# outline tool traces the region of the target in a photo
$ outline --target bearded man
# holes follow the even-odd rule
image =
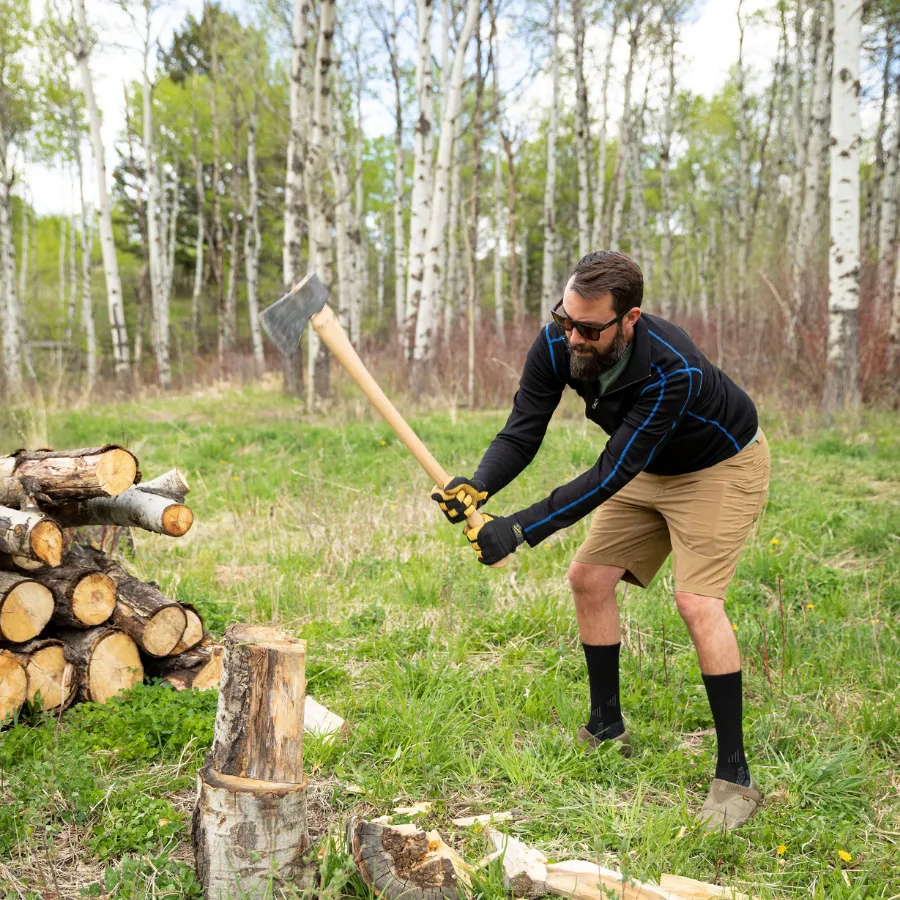
[[[486,451],[472,478],[459,477],[432,495],[450,522],[459,522],[517,477],[533,460],[566,386],[585,400],[585,415],[610,436],[595,465],[530,507],[506,516],[484,515],[485,524],[466,533],[482,564],[495,564],[525,544],[532,547],[595,510],[587,539],[576,553],[568,572],[588,673],[591,707],[587,723],[577,731],[577,738],[590,749],[612,741],[628,756],[632,745],[622,717],[619,692],[620,619],[615,587],[620,580],[646,588],[671,552],[673,558],[675,601],[695,645],[716,729],[718,754],[715,777],[699,818],[711,828],[736,828],[756,812],[763,798],[751,777],[743,743],[741,659],[724,601],[744,543],[765,504],[769,477],[769,452],[752,399],[725,374],[707,360],[682,329],[659,317],[642,314],[643,278],[640,268],[625,254],[600,250],[581,259],[569,278],[564,295],[529,350],[510,418]]]

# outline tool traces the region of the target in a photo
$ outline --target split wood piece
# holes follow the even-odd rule
[[[0,458],[0,477],[13,477],[21,483],[26,494],[54,503],[98,497],[113,497],[122,493],[139,480],[138,463],[133,454],[117,445],[106,445],[101,447],[62,451],[43,450],[39,451],[20,450],[10,456]]]
[[[59,565],[62,559],[63,539],[62,532],[58,524],[38,510],[28,509],[22,511],[0,506],[0,551],[13,557],[34,560],[54,567]]]
[[[515,811],[503,811],[451,819],[451,824],[460,827],[470,827],[476,825],[488,825],[507,821],[513,818],[516,813]]]
[[[27,696],[28,678],[24,667],[14,654],[6,650],[0,650],[0,726],[6,724],[8,720],[18,712],[25,703]]]
[[[503,886],[517,897],[540,897],[547,894],[547,857],[540,851],[511,836],[487,826],[483,831],[489,851],[488,859],[502,858]]]
[[[53,595],[54,605],[52,624],[63,627],[84,628],[91,627],[104,623],[111,617],[116,605],[116,586],[109,576],[90,567],[70,564],[34,572],[31,577],[49,589]]]
[[[111,697],[142,682],[144,673],[137,645],[128,634],[118,629],[105,626],[99,626],[90,630],[61,629],[55,636],[64,643],[66,658],[75,665],[78,671],[78,686],[79,696],[82,700],[103,703]]]
[[[30,640],[39,635],[50,620],[54,606],[53,595],[49,589],[26,575],[9,572],[0,571],[0,639],[20,643]]]
[[[389,900],[456,900],[466,895],[464,889],[469,883],[469,866],[444,842],[436,831],[426,832],[413,825],[390,826],[369,822],[351,816],[347,829],[349,847],[363,880],[378,894]]]
[[[176,537],[183,536],[193,525],[193,513],[184,503],[184,496],[189,489],[187,483],[176,468],[158,478],[130,487],[116,497],[98,497],[64,504],[53,510],[53,517],[64,527],[77,527],[87,525],[115,525],[125,527],[138,527],[151,532]]]
[[[546,866],[547,876],[546,884],[548,893],[571,900],[609,900],[610,895],[620,900],[683,900],[680,895],[657,886],[625,878],[618,872],[582,860],[570,860]]]
[[[322,737],[324,743],[332,742],[336,738],[342,741],[346,740],[349,732],[349,727],[347,722],[339,716],[333,713],[310,696],[308,694],[305,698],[304,730],[312,735]]]
[[[72,703],[77,692],[78,683],[76,666],[65,658],[65,646],[62,640],[54,639],[38,639],[10,649],[24,667],[28,679],[27,698],[28,703],[36,703],[39,694],[42,709],[62,712]]]
[[[727,887],[705,883],[688,878],[671,874],[663,874],[660,880],[661,888],[674,893],[684,900],[712,900],[712,898],[727,898],[727,900],[752,900],[749,896]]]
[[[224,648],[207,637],[197,646],[176,656],[146,660],[145,670],[148,675],[164,679],[179,691],[189,689],[202,690],[214,688],[218,689],[221,681],[223,653]]]
[[[188,603],[180,603],[186,617],[186,626],[182,636],[175,648],[171,651],[170,656],[180,655],[199,645],[204,638],[205,634],[203,621],[199,613],[193,605]]]
[[[236,896],[262,897],[271,886],[273,878],[279,881],[289,880],[301,887],[311,880],[311,868],[306,851],[310,844],[307,822],[307,783],[276,783],[224,775],[208,765],[198,773],[198,793],[192,819],[192,837],[197,873],[207,900],[222,900]]]
[[[302,783],[306,643],[267,627],[238,624],[227,628],[224,640],[223,672],[214,730],[213,744],[208,759],[210,766],[224,774],[275,782]]]
[[[15,556],[8,553],[0,553],[0,570],[28,572],[29,573],[43,570],[49,567],[43,561],[20,556]]]

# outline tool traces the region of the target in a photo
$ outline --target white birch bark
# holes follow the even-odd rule
[[[69,230],[69,304],[66,322],[66,330],[65,341],[67,346],[71,345],[72,337],[76,316],[79,293],[78,288],[78,274],[76,258],[77,246],[77,234],[74,197],[72,195],[72,215]],[[73,154],[76,158],[79,183],[79,195],[83,194],[82,182],[83,177],[80,148],[73,138],[72,145]]]
[[[238,117],[237,100],[232,97],[232,158],[231,179],[232,200],[231,223],[231,242],[229,264],[228,287],[225,300],[224,345],[226,350],[233,350],[237,337],[238,330],[237,319],[237,287],[239,274],[240,218],[239,214],[240,204],[239,129],[240,122]]]
[[[287,151],[287,164],[285,182],[285,199],[282,278],[284,289],[288,289],[302,276],[301,269],[302,216],[303,210],[303,168],[305,156],[304,134],[308,105],[304,82],[309,4],[306,0],[294,0],[292,27],[292,54],[290,76],[290,120]]]
[[[746,88],[746,75],[743,52],[744,38],[744,25],[741,15],[743,3],[739,0],[737,10],[739,33],[739,44],[737,68],[738,114],[738,137],[740,160],[738,176],[738,192],[737,205],[738,223],[737,272],[738,281],[736,297],[736,314],[738,322],[747,314],[747,301],[748,267],[750,248],[749,226],[750,214],[750,144],[749,99]]]
[[[356,76],[356,116],[354,134],[354,178],[355,198],[351,236],[351,246],[353,253],[353,290],[350,300],[350,336],[353,343],[358,347],[361,335],[361,325],[363,300],[368,297],[368,283],[367,256],[364,225],[365,217],[365,200],[363,186],[363,141],[364,137],[361,106],[362,102],[363,76],[358,47],[355,52]]]
[[[585,27],[582,0],[572,0],[573,23],[574,27],[576,99],[575,110],[575,145],[578,173],[578,225],[579,257],[586,255],[591,250],[591,232],[590,209],[591,190],[589,162],[590,158],[590,140],[588,98],[584,70],[584,53]]]
[[[379,232],[377,249],[376,290],[376,301],[377,321],[379,328],[382,324],[384,309],[385,277],[386,233],[384,212],[379,216]]]
[[[258,124],[257,98],[249,113],[248,129],[247,162],[249,189],[248,207],[249,223],[245,230],[245,253],[244,253],[251,338],[255,365],[258,376],[263,373],[265,365],[263,344],[260,327],[257,289],[258,291],[259,258],[261,243],[261,237],[259,225],[259,195],[256,145]]]
[[[3,109],[0,107],[0,285],[3,289],[2,306],[2,348],[6,395],[17,398],[22,389],[21,352],[21,334],[19,326],[19,304],[17,290],[15,266],[15,252],[12,227],[11,192],[14,176],[8,157]]]
[[[882,81],[882,96],[875,138],[875,163],[866,205],[863,247],[867,251],[875,245],[879,234],[881,206],[882,186],[888,155],[884,149],[884,139],[886,131],[888,106],[891,86],[891,70],[894,52],[894,41],[892,36],[887,36]]]
[[[675,23],[671,20],[669,39],[667,49],[667,66],[668,84],[664,103],[663,126],[660,154],[660,215],[662,227],[661,252],[662,316],[668,318],[673,314],[675,302],[672,267],[671,194],[670,181],[670,158],[673,127],[673,109],[676,86],[675,77],[675,46],[676,38]]]
[[[23,195],[20,202],[21,210],[21,247],[19,277],[19,289],[18,294],[21,306],[25,305],[25,301],[27,289],[28,266],[29,232],[28,204],[25,196]]]
[[[803,2],[797,2],[794,26],[795,42],[795,56],[793,68],[791,89],[792,105],[791,123],[794,147],[794,156],[790,192],[790,209],[787,236],[787,243],[791,257],[792,281],[796,282],[799,277],[799,253],[797,241],[803,197],[803,180],[805,174],[809,119],[811,106],[804,103],[803,71],[804,64],[803,17],[805,6]]]
[[[504,214],[502,166],[502,153],[503,147],[501,133],[502,129],[499,74],[500,65],[496,23],[496,0],[489,0],[491,31],[490,36],[493,85],[493,108],[496,132],[496,140],[494,170],[494,189],[493,220],[494,232],[493,265],[495,321],[495,338],[500,346],[505,346],[503,283],[503,263],[501,255],[501,238],[504,228]]]
[[[403,214],[405,191],[403,136],[403,115],[401,77],[397,44],[397,34],[399,26],[395,0],[392,12],[392,24],[390,32],[384,30],[383,35],[390,59],[395,99],[393,225],[394,232],[395,320],[396,333],[402,346],[406,346],[404,333],[406,318],[405,300],[406,292],[406,253]]]
[[[900,359],[900,264],[896,268],[891,301],[887,353],[889,369],[895,373]]]
[[[559,56],[558,49],[559,27],[559,10],[560,0],[554,0],[552,9],[551,30],[551,77],[552,85],[550,118],[547,136],[547,161],[543,212],[544,216],[544,234],[542,288],[541,300],[544,307],[551,303],[555,289],[554,269],[556,238],[555,201],[556,163],[556,146],[558,126],[559,86]]]
[[[199,352],[199,322],[200,300],[203,283],[204,251],[205,241],[205,226],[204,203],[205,198],[203,165],[200,159],[196,139],[196,126],[194,128],[192,160],[194,168],[197,214],[195,249],[195,265],[191,307],[191,327],[193,348],[195,353]]]
[[[858,0],[834,0],[835,45],[831,92],[831,132],[830,217],[831,249],[829,263],[829,321],[825,407],[828,411],[859,404],[859,391],[857,383],[860,258],[860,150],[861,140],[860,117],[860,70],[862,11]]]
[[[462,201],[461,194],[460,148],[461,138],[461,117],[457,117],[454,127],[454,138],[452,152],[450,184],[450,204],[448,238],[447,296],[444,308],[444,334],[449,338],[453,322],[461,311],[460,292],[460,255],[459,232],[460,210]]]
[[[431,354],[436,323],[435,316],[437,299],[443,274],[440,268],[440,251],[446,235],[449,207],[449,181],[452,145],[456,121],[460,113],[463,72],[466,48],[473,32],[480,13],[480,0],[468,0],[466,18],[454,52],[448,99],[441,125],[441,134],[434,176],[434,189],[426,245],[426,252],[422,293],[416,324],[413,358],[416,363],[421,363]]]
[[[647,209],[645,200],[642,158],[643,128],[643,113],[636,124],[631,155],[632,205],[634,220],[634,226],[632,230],[632,251],[635,260],[644,273],[644,277],[649,279],[647,268],[648,259],[645,250],[645,242],[647,238]]]
[[[407,355],[410,348],[408,344],[410,335],[418,331],[417,319],[423,298],[425,259],[431,215],[433,172],[432,154],[433,148],[433,103],[432,96],[430,36],[433,7],[432,0],[416,0],[418,35],[418,49],[416,69],[417,119],[415,130],[411,220],[404,334]],[[422,329],[430,334],[433,328],[433,322],[426,322]]]
[[[74,55],[81,76],[82,88],[88,111],[97,178],[100,221],[100,239],[107,291],[107,302],[113,351],[114,368],[117,380],[122,385],[127,384],[130,374],[130,354],[122,293],[111,219],[111,208],[107,184],[105,154],[101,131],[100,113],[95,97],[89,65],[89,49],[85,7],[85,0],[74,0],[77,41]]]
[[[334,187],[335,238],[338,276],[338,299],[337,314],[342,326],[349,335],[351,328],[351,300],[354,288],[351,230],[351,190],[344,153],[346,145],[345,135],[341,133],[338,120],[339,111],[335,110],[335,117],[332,123],[332,133],[334,138],[329,156],[329,168]]]
[[[592,234],[592,242],[594,250],[603,248],[607,242],[605,208],[605,202],[607,143],[608,99],[608,91],[612,66],[612,57],[619,21],[619,5],[614,3],[613,19],[604,63],[601,96],[601,109],[598,142],[598,156],[597,169],[594,184],[594,216]]]
[[[81,236],[82,244],[81,252],[82,262],[82,306],[81,313],[82,327],[85,333],[86,353],[86,395],[90,396],[96,384],[97,372],[97,360],[96,331],[93,313],[91,282],[91,263],[93,235],[92,226],[93,214],[89,203],[86,203],[82,194]]]
[[[621,240],[621,231],[625,202],[626,182],[631,134],[631,97],[634,69],[645,12],[643,6],[639,6],[633,14],[629,30],[629,58],[624,85],[624,98],[615,176],[613,204],[609,238],[609,249],[616,250]]]
[[[330,287],[334,280],[333,274],[331,228],[329,220],[328,198],[323,182],[331,140],[331,82],[329,71],[332,61],[332,46],[335,23],[335,0],[322,0],[319,12],[319,30],[316,45],[316,56],[313,86],[312,120],[306,165],[304,170],[307,204],[310,216],[310,245],[311,267],[325,285]],[[308,408],[312,409],[315,397],[317,364],[326,365],[324,353],[314,329],[307,329],[308,339],[306,398]]]
[[[67,243],[67,220],[65,216],[62,216],[60,222],[60,236],[59,259],[58,276],[59,298],[59,308],[60,320],[65,322],[67,315],[66,265]]]
[[[897,247],[896,242],[900,184],[900,98],[895,103],[896,116],[894,133],[882,178],[882,194],[880,200],[879,227],[877,238],[877,267],[875,297],[875,319],[879,321],[882,307],[891,292],[892,276]]]

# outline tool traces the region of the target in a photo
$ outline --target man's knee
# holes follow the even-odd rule
[[[624,573],[623,569],[608,566],[585,564],[574,560],[570,565],[568,572],[568,580],[576,598],[589,598],[595,602],[604,602],[615,598],[615,588]]]
[[[689,628],[702,625],[719,617],[724,612],[724,602],[719,599],[686,592],[675,592],[675,599],[678,611]]]

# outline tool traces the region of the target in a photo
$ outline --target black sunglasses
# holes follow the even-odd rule
[[[566,332],[571,332],[573,328],[584,338],[589,341],[597,341],[601,333],[605,330],[618,322],[627,314],[628,310],[622,313],[612,320],[601,326],[594,326],[574,321],[566,315],[556,312],[562,306],[563,300],[562,298],[551,311],[551,315],[554,321]]]

